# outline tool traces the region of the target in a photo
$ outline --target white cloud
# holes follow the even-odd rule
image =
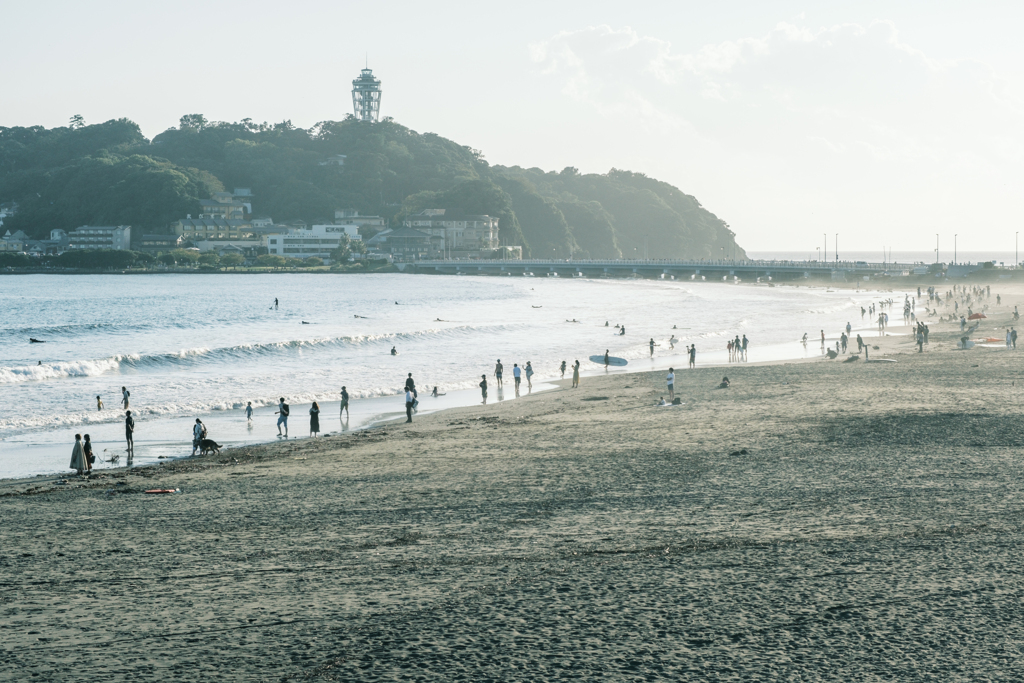
[[[799,18],[779,24],[765,35],[738,38],[682,52],[666,40],[604,25],[562,32],[530,47],[532,61],[547,78],[559,79],[563,95],[593,108],[619,126],[630,121],[650,131],[651,144],[688,164],[702,164],[707,176],[719,179],[746,174],[746,183],[730,182],[737,206],[717,204],[711,208],[731,221],[743,237],[744,225],[780,225],[793,217],[754,214],[748,207],[758,202],[756,183],[791,196],[793,202],[813,205],[826,195],[835,200],[834,214],[826,219],[862,230],[883,214],[928,225],[931,234],[941,225],[977,219],[979,207],[994,200],[993,186],[1024,181],[1020,167],[1024,151],[1020,138],[1021,104],[991,67],[979,61],[938,59],[902,41],[895,25],[888,21],[809,28]]]

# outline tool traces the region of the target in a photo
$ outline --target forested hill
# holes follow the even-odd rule
[[[558,172],[489,165],[478,151],[430,133],[419,134],[388,119],[373,125],[353,121],[323,122],[305,131],[290,124],[209,123],[200,114],[182,117],[181,124],[147,141],[136,124],[126,119],[53,129],[0,127],[0,203],[16,201],[20,210],[4,222],[4,230],[23,230],[32,237],[43,238],[54,228],[72,229],[80,225],[126,224],[146,233],[167,232],[171,221],[200,213],[198,201],[217,191],[239,187],[252,188],[254,214],[283,221],[332,222],[336,208],[353,208],[366,215],[381,215],[395,222],[425,208],[445,208],[448,215],[487,214],[499,217],[501,244],[524,246],[524,255],[605,258],[643,256],[645,237],[650,257],[745,258],[727,224],[702,207],[695,198],[666,183],[636,173],[614,169],[605,174],[581,174],[571,167]],[[334,155],[346,155],[344,165],[322,164]]]

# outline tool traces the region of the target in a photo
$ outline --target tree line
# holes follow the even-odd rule
[[[336,208],[353,208],[365,215],[381,215],[397,227],[406,216],[426,208],[443,208],[451,218],[484,213],[498,218],[501,244],[524,246],[524,256],[598,258],[635,257],[646,251],[665,257],[712,258],[744,255],[728,225],[677,188],[639,173],[613,169],[606,174],[583,174],[573,167],[555,171],[488,164],[481,152],[431,133],[418,133],[387,118],[373,125],[354,120],[324,121],[308,129],[282,123],[210,122],[200,114],[183,115],[178,125],[148,141],[135,123],[124,118],[90,126],[79,117],[64,127],[0,127],[0,202],[17,201],[19,210],[4,226],[42,239],[53,228],[72,229],[80,225],[132,225],[135,234],[168,232],[171,221],[200,213],[199,200],[226,188],[251,187],[255,212],[277,221],[332,222]],[[326,162],[344,154],[343,166]]]

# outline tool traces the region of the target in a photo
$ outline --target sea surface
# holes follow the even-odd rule
[[[322,274],[149,274],[141,275],[35,275],[3,277],[0,289],[0,385],[9,408],[0,415],[0,478],[66,472],[75,433],[90,433],[104,468],[115,455],[125,464],[121,386],[128,388],[136,421],[135,465],[190,454],[191,425],[198,416],[208,426],[211,438],[226,446],[277,439],[275,409],[279,396],[291,404],[290,437],[307,437],[310,402],[320,402],[322,434],[354,429],[404,415],[402,386],[411,372],[420,392],[421,412],[478,402],[481,374],[488,374],[491,400],[513,400],[512,365],[533,363],[535,392],[560,377],[559,363],[580,360],[584,375],[607,372],[587,357],[605,352],[628,359],[627,371],[685,367],[684,346],[696,344],[698,365],[727,364],[726,341],[738,335],[750,338],[748,362],[818,356],[820,329],[833,343],[846,325],[876,333],[859,309],[886,296],[901,301],[904,293],[708,282],[382,274],[366,275]],[[349,420],[339,417],[339,391],[344,384],[353,398]],[[497,358],[505,365],[506,388],[497,392],[492,374]],[[249,401],[256,411],[252,424],[247,423],[242,412]],[[804,332],[813,340],[809,348],[798,341]],[[426,396],[434,385],[445,397]],[[648,340],[657,344],[652,358]]]

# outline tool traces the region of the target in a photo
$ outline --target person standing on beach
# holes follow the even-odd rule
[[[825,334],[823,330],[821,330],[821,347],[823,351],[825,347]]]
[[[102,412],[103,408],[103,404],[100,395],[97,395],[96,398],[97,406],[97,410]]]
[[[407,417],[407,423],[412,423],[413,406],[415,398],[411,390],[407,389],[405,393],[405,402]]]
[[[579,370],[580,364],[578,360],[576,360],[573,365],[572,386],[574,388],[579,388],[580,376]]]
[[[649,342],[650,353],[650,357],[653,357],[655,345],[653,338],[651,338]]]
[[[82,475],[85,469],[85,461],[84,450],[81,438],[82,438],[81,434],[76,434],[70,465],[70,468],[76,470],[78,475]]]
[[[285,402],[285,400],[282,396],[279,400],[279,410],[274,413],[280,415],[277,421],[277,425],[279,432],[279,436],[282,436],[282,425],[284,429],[283,437],[287,438],[288,434],[288,426],[287,422],[290,411],[289,407]]]
[[[494,371],[494,375],[496,379],[497,388],[501,388],[503,386],[502,381],[503,366],[499,358],[495,366]]]
[[[690,346],[689,353],[689,368],[694,369],[695,367],[696,348],[695,344]]]
[[[532,390],[532,383],[531,379],[534,372],[530,361],[527,361],[525,368],[525,373],[527,381],[528,386],[528,390]]]
[[[519,391],[521,379],[521,368],[519,368],[518,364],[514,363],[513,371],[515,392],[515,396],[519,398]]]
[[[134,454],[134,449],[133,440],[135,423],[132,417],[131,411],[126,411],[126,416],[125,423],[128,460],[130,463]]]
[[[1010,338],[1011,336],[1012,349],[1015,350],[1016,346],[1016,342],[1018,334],[1015,328],[1011,327]],[[927,327],[925,327],[925,338],[927,344]]]
[[[247,419],[247,423],[251,424],[252,422],[253,408],[250,400],[247,405],[244,411]]]
[[[560,378],[564,380],[564,376],[566,369],[567,365],[566,361],[562,360],[560,366]]]
[[[320,430],[319,421],[319,417],[320,409],[317,402],[314,400],[309,411],[310,417],[310,436],[314,439]]]
[[[486,375],[482,375],[482,381],[478,384],[481,390],[483,403],[486,404],[487,398],[487,382]]]
[[[92,469],[92,465],[95,459],[93,452],[90,436],[89,434],[84,434],[83,452],[84,460],[86,467],[85,475],[91,475]]]
[[[345,386],[341,387],[341,395],[340,414],[349,414],[346,416],[350,416],[349,412],[349,395]]]
[[[411,373],[408,374],[405,384],[405,388],[413,393],[414,399],[418,398],[418,393],[416,389],[414,380]]]
[[[129,407],[129,402],[130,392],[123,385],[121,389],[123,398],[121,402],[123,405],[123,409],[127,410]]]
[[[668,391],[670,397],[670,401],[674,399],[674,381],[675,377],[674,372],[674,368],[670,367],[666,379]]]
[[[747,361],[747,352],[749,341],[745,334],[743,335],[741,346],[742,351],[743,361]]]
[[[205,432],[205,427],[199,418],[197,418],[193,427],[193,448],[192,455],[194,456],[201,443],[201,441]]]

